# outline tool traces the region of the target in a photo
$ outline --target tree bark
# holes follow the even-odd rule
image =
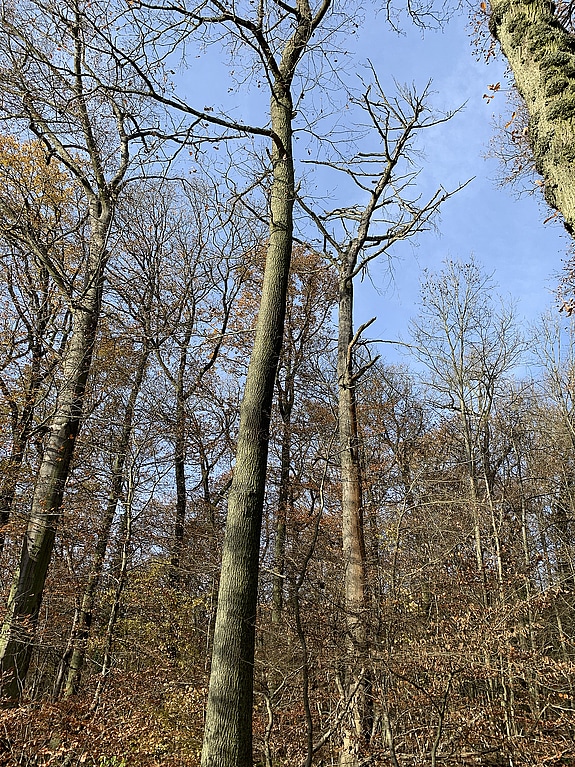
[[[184,390],[184,380],[187,362],[188,346],[191,336],[191,326],[186,335],[181,350],[177,376],[174,383],[176,403],[175,414],[174,443],[174,466],[176,490],[176,510],[169,570],[169,581],[173,588],[177,588],[180,583],[180,566],[184,540],[187,499],[185,468],[186,452],[186,398]]]
[[[499,42],[514,75],[517,87],[525,101],[529,114],[529,138],[537,170],[543,176],[545,197],[550,206],[563,214],[565,228],[573,235],[575,227],[575,186],[573,182],[575,169],[575,38],[567,32],[553,14],[554,3],[543,0],[491,0],[490,31]]]
[[[353,767],[359,764],[359,752],[365,735],[366,711],[365,686],[362,681],[365,676],[366,646],[365,603],[365,555],[360,456],[356,398],[356,380],[353,363],[353,272],[355,261],[350,265],[344,260],[340,268],[339,290],[338,345],[337,376],[338,380],[338,412],[342,505],[342,545],[343,551],[347,657],[344,689],[346,699],[356,689],[349,707],[349,713],[343,733],[343,742],[340,758],[340,766]]]
[[[252,767],[253,669],[260,538],[266,474],[270,418],[277,366],[281,348],[292,243],[294,192],[294,173],[292,153],[292,100],[289,88],[276,83],[271,101],[272,128],[280,143],[274,142],[270,232],[261,301],[254,345],[249,365],[241,408],[236,463],[229,499],[215,629],[201,767]]]
[[[280,623],[284,602],[284,592],[287,522],[288,510],[293,502],[293,493],[290,482],[292,427],[291,422],[294,400],[294,373],[290,359],[286,363],[286,375],[283,389],[278,383],[278,405],[282,419],[280,482],[276,517],[274,551],[274,570],[272,586],[272,602],[271,617],[272,623]]]
[[[46,576],[54,544],[56,529],[61,513],[63,494],[82,417],[84,395],[92,358],[100,310],[104,268],[106,235],[111,221],[111,210],[99,209],[92,217],[92,236],[90,260],[83,297],[73,308],[73,332],[64,357],[62,386],[58,399],[33,496],[31,511],[19,564],[15,572],[0,637],[0,670],[2,674],[1,692],[7,706],[16,703],[20,697],[27,674]]]
[[[235,468],[229,498],[214,637],[201,767],[252,767],[252,749],[253,674],[260,538],[264,499],[271,411],[276,376],[283,337],[293,239],[293,210],[295,199],[292,123],[295,116],[291,90],[295,72],[312,36],[331,4],[331,0],[324,0],[314,16],[307,0],[296,0],[295,27],[286,41],[279,62],[275,60],[259,20],[257,28],[252,27],[256,45],[266,63],[266,73],[270,87],[270,115],[273,138],[271,157],[272,166],[269,237],[260,305],[253,348],[248,369],[241,408]],[[245,36],[245,30],[240,28],[238,34]]]
[[[291,425],[289,421],[283,424],[281,448],[281,454],[280,483],[278,503],[276,515],[276,524],[274,550],[274,567],[272,591],[272,606],[271,617],[272,623],[280,623],[284,604],[285,559],[286,555],[287,514],[290,503],[291,490],[289,473],[291,458]]]
[[[185,453],[185,403],[178,386],[176,406],[176,422],[174,438],[175,451],[174,456],[174,466],[176,486],[176,511],[172,552],[170,562],[170,582],[175,587],[179,586],[181,557],[184,541],[185,522],[187,501],[186,496]]]

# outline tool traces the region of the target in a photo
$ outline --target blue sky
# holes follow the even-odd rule
[[[367,24],[362,31],[362,43],[379,72],[392,72],[397,79],[422,85],[431,78],[435,106],[449,110],[465,103],[465,108],[449,122],[435,129],[433,140],[424,145],[423,175],[434,184],[451,188],[471,177],[476,177],[463,191],[445,203],[437,231],[420,236],[415,247],[403,246],[397,249],[391,286],[386,263],[372,268],[372,281],[379,290],[366,283],[358,290],[357,323],[365,321],[368,314],[378,316],[372,335],[379,338],[407,338],[407,322],[417,311],[420,269],[440,270],[444,258],[464,260],[472,254],[494,278],[503,297],[516,302],[518,318],[532,322],[553,303],[553,294],[569,240],[558,223],[542,224],[549,212],[542,203],[542,194],[517,196],[512,188],[498,186],[499,165],[495,159],[486,159],[498,116],[511,112],[504,91],[507,83],[503,58],[491,62],[478,61],[472,51],[467,16],[462,13],[455,16],[442,31],[426,31],[423,38],[419,30],[405,26],[406,33],[402,37],[383,31],[384,24]],[[487,85],[500,81],[503,89],[489,103],[483,97],[488,91]],[[381,352],[390,361],[398,358],[397,350],[387,345]]]
[[[516,303],[518,316],[522,322],[533,321],[551,305],[568,242],[561,225],[542,223],[548,215],[540,194],[519,196],[509,187],[500,187],[497,180],[500,171],[496,160],[486,158],[498,117],[511,113],[506,98],[505,61],[501,58],[485,63],[473,54],[466,10],[456,13],[441,30],[423,32],[403,19],[401,35],[391,30],[382,13],[370,12],[371,4],[366,4],[368,9],[355,34],[340,41],[352,54],[346,63],[347,81],[353,81],[368,59],[372,62],[388,94],[394,89],[394,82],[416,85],[420,91],[431,79],[432,105],[443,112],[466,104],[452,120],[424,135],[421,180],[425,190],[452,189],[473,176],[474,181],[444,205],[437,231],[425,233],[414,243],[403,243],[395,249],[391,271],[386,260],[373,264],[371,278],[356,287],[356,326],[376,315],[378,320],[371,328],[371,338],[408,339],[408,320],[417,313],[420,270],[439,271],[445,258],[464,260],[472,254],[493,278],[504,298]],[[256,88],[257,77],[241,84],[233,81],[246,73],[236,70],[232,78],[222,52],[210,48],[187,59],[185,90],[191,103],[200,106],[225,106],[229,114],[248,123],[263,125],[267,110],[267,88]],[[386,346],[381,349],[382,356],[392,362],[401,359],[398,347]],[[306,97],[303,108],[310,114],[322,100],[317,94]],[[502,88],[489,103],[484,97],[490,83],[501,82]],[[243,150],[227,148],[238,161]],[[322,180],[320,175],[317,187],[320,197]],[[332,185],[330,190],[337,196],[338,189]],[[303,140],[299,152],[305,156]]]

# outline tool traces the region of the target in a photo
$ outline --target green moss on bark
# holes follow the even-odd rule
[[[569,120],[575,117],[575,95],[572,91],[553,100],[548,109],[548,118],[553,121],[558,120]]]
[[[549,97],[562,94],[569,88],[569,80],[556,73],[554,73],[548,80],[545,86],[545,95]]]
[[[566,51],[553,51],[551,52],[546,52],[541,61],[541,66],[543,70],[551,68],[559,68],[563,69],[570,66],[573,58]]]
[[[525,100],[529,115],[529,137],[537,169],[544,179],[544,190],[547,202],[563,214],[568,231],[575,229],[575,186],[572,181],[575,174],[575,39],[564,30],[553,15],[552,5],[546,0],[494,0],[489,28],[499,42],[513,72],[518,89]]]

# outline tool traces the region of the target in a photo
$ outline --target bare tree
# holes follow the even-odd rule
[[[342,765],[358,765],[361,748],[370,739],[367,690],[366,576],[360,442],[356,394],[358,381],[378,358],[357,362],[356,352],[363,343],[362,335],[375,319],[371,319],[354,331],[353,306],[354,278],[366,271],[371,261],[388,252],[393,246],[425,229],[440,206],[452,194],[440,189],[424,204],[408,196],[418,174],[412,167],[413,141],[421,130],[435,126],[452,116],[434,117],[427,104],[427,89],[420,95],[406,88],[394,99],[388,99],[375,77],[375,84],[366,90],[362,97],[352,100],[367,116],[378,143],[377,149],[359,152],[351,158],[323,164],[350,177],[362,196],[367,199],[365,206],[355,205],[320,214],[302,200],[301,205],[312,217],[329,249],[328,256],[338,272],[339,303],[338,308],[338,348],[337,365],[339,444],[342,491],[342,525],[345,602],[348,650],[344,696],[352,701],[340,759]]]
[[[109,256],[108,241],[117,201],[132,161],[132,148],[145,134],[132,118],[127,102],[113,97],[103,86],[98,74],[105,67],[81,8],[75,1],[52,7],[33,2],[3,7],[0,22],[0,58],[2,65],[3,113],[15,128],[26,127],[44,147],[46,163],[55,163],[76,192],[83,209],[64,234],[56,233],[59,247],[30,226],[29,213],[25,206],[10,211],[10,236],[24,244],[48,270],[67,302],[72,319],[72,331],[63,352],[58,391],[32,501],[30,515],[19,564],[14,575],[0,642],[3,697],[10,703],[18,700],[25,682],[40,605],[74,447],[82,419],[82,410],[100,312],[105,268]],[[70,273],[61,257],[62,246],[82,229],[83,252],[79,252],[77,266]],[[99,23],[107,23],[106,17],[99,17]],[[121,70],[116,70],[116,77],[121,80]]]
[[[268,86],[270,127],[251,126],[205,110],[197,110],[180,99],[169,96],[148,74],[145,47],[125,58],[139,77],[139,90],[193,118],[222,128],[230,134],[267,136],[270,140],[269,203],[269,235],[261,300],[254,343],[242,401],[235,469],[230,492],[214,640],[213,655],[202,758],[203,767],[216,764],[220,767],[251,764],[252,740],[253,665],[260,534],[263,510],[271,408],[278,362],[282,342],[288,279],[293,243],[293,210],[295,195],[293,128],[295,116],[294,82],[313,35],[331,10],[331,0],[324,0],[313,5],[306,0],[298,0],[294,6],[284,3],[227,5],[216,0],[193,7],[181,8],[143,3],[134,11],[136,20],[152,10],[156,23],[166,24],[172,40],[179,34],[186,39],[193,31],[205,32],[207,38],[223,40],[235,54],[236,50],[252,52],[262,82]]]
[[[330,0],[323,0],[314,11],[307,0],[298,0],[295,8],[282,4],[280,18],[270,12],[252,19],[224,13],[220,19],[231,23],[240,37],[248,37],[249,43],[262,59],[270,90],[270,117],[273,134],[269,240],[256,334],[242,401],[235,470],[229,500],[215,630],[201,767],[237,767],[252,763],[253,665],[260,534],[264,499],[271,407],[282,340],[289,272],[293,241],[293,213],[295,186],[292,138],[294,107],[292,90],[295,74],[312,36],[330,7]],[[279,28],[278,21],[286,30],[281,53],[276,55]],[[220,15],[224,7],[214,3]]]
[[[431,372],[430,386],[439,394],[439,404],[457,414],[461,432],[466,479],[468,484],[477,570],[483,582],[483,601],[486,597],[483,527],[480,510],[483,501],[489,502],[493,492],[493,475],[489,450],[490,418],[498,392],[505,378],[517,363],[524,346],[516,329],[513,310],[503,305],[497,309],[490,293],[493,287],[491,278],[483,273],[474,260],[464,263],[447,261],[442,273],[426,275],[421,287],[422,307],[419,316],[412,322],[411,333],[414,340],[413,353]]]

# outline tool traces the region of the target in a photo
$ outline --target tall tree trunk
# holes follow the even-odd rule
[[[553,14],[555,4],[546,0],[491,0],[490,30],[498,41],[513,73],[517,87],[524,99],[529,113],[529,139],[538,172],[543,176],[545,197],[550,206],[562,213],[566,229],[573,235],[575,228],[575,154],[572,149],[575,144],[575,40],[561,25]]]
[[[34,491],[30,516],[23,544],[20,561],[14,576],[0,638],[0,670],[2,674],[1,693],[7,705],[16,703],[20,697],[28,670],[45,581],[54,543],[56,530],[60,515],[64,490],[76,441],[81,423],[85,390],[91,364],[100,310],[105,258],[105,241],[110,222],[110,210],[105,210],[91,220],[93,224],[90,259],[83,296],[73,307],[73,332],[66,350],[63,365],[62,384]]]
[[[174,383],[176,404],[175,415],[174,444],[174,464],[176,491],[176,510],[169,571],[169,582],[176,589],[180,582],[180,563],[184,540],[186,509],[187,504],[186,493],[185,461],[186,455],[185,443],[186,433],[186,395],[184,389],[184,383],[187,363],[188,347],[191,338],[192,328],[191,323],[186,332],[181,349],[177,375]]]
[[[253,672],[260,537],[265,487],[271,407],[282,340],[292,243],[294,193],[294,173],[292,153],[292,102],[290,90],[276,83],[271,101],[272,128],[280,142],[274,142],[269,241],[254,346],[249,365],[241,407],[235,470],[229,497],[213,648],[201,767],[247,767],[252,765],[252,732]]]
[[[346,700],[354,688],[358,688],[349,707],[348,723],[344,728],[340,765],[347,767],[356,767],[359,763],[359,752],[366,737],[366,703],[365,684],[357,684],[365,677],[366,647],[365,604],[365,555],[359,439],[355,388],[357,383],[353,363],[353,268],[344,261],[341,267],[339,290],[338,349],[337,371],[338,383],[338,412],[342,499],[342,533],[346,622],[347,653],[344,689]]]
[[[288,510],[293,502],[293,495],[290,483],[291,445],[291,420],[294,401],[294,382],[290,364],[288,361],[284,388],[278,387],[278,405],[281,415],[283,425],[281,443],[280,483],[276,516],[276,524],[274,548],[274,568],[272,592],[272,608],[271,615],[272,623],[280,623],[284,600],[285,562],[286,550],[287,516]]]
[[[291,492],[289,475],[291,455],[291,425],[284,422],[281,447],[281,471],[278,504],[276,516],[276,525],[274,549],[274,568],[272,592],[272,608],[271,617],[272,623],[280,623],[284,602],[285,563],[286,551],[287,523],[287,514],[290,503]]]
[[[89,635],[91,627],[97,591],[102,574],[111,531],[119,500],[122,496],[124,484],[124,469],[133,431],[133,422],[136,402],[140,392],[150,352],[146,347],[141,354],[125,412],[121,432],[116,451],[112,473],[111,487],[96,544],[94,558],[85,588],[72,642],[71,652],[64,690],[65,699],[78,691]]]
[[[285,43],[279,62],[275,59],[260,22],[254,37],[265,65],[270,88],[270,118],[273,135],[271,158],[270,217],[269,236],[261,298],[254,343],[247,374],[241,407],[235,467],[229,499],[215,627],[201,767],[252,767],[252,734],[253,674],[260,538],[264,499],[272,400],[283,337],[293,239],[293,210],[295,199],[292,124],[294,114],[291,88],[297,67],[308,46],[311,37],[330,7],[332,0],[323,0],[314,17],[308,0],[297,0],[292,32]]]

